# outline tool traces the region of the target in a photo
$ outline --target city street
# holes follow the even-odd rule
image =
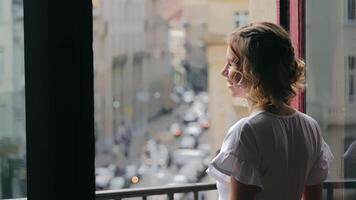
[[[141,130],[137,132],[133,133],[129,154],[129,158],[125,158],[121,147],[117,148],[115,155],[104,154],[96,155],[96,167],[100,167],[105,166],[109,164],[115,163],[118,167],[123,168],[128,165],[134,164],[135,165],[140,164],[147,138],[152,139],[160,140],[160,142],[166,145],[170,150],[174,150],[176,147],[176,141],[173,135],[169,131],[169,126],[174,122],[178,121],[180,116],[182,115],[187,108],[187,105],[181,105],[174,109],[171,113],[163,114],[148,123],[146,127]],[[148,137],[144,135],[148,132]]]
[[[210,181],[205,175],[205,171],[209,157],[212,151],[209,142],[209,124],[207,116],[207,100],[203,93],[196,96],[193,94],[191,100],[182,102],[177,108],[167,113],[162,114],[153,119],[140,131],[133,132],[128,157],[125,157],[124,150],[124,144],[114,145],[111,154],[102,154],[96,156],[96,167],[99,173],[103,173],[98,180],[102,183],[100,187],[114,189],[118,187],[128,187],[135,188],[166,185],[173,184],[181,184]],[[112,186],[106,182],[114,179],[119,186]],[[108,174],[115,173],[112,175]]]

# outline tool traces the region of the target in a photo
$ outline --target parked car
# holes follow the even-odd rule
[[[125,170],[126,172],[124,178],[125,176],[125,183],[127,187],[137,184],[140,181],[141,177],[140,173],[139,172],[139,167],[135,165],[131,164],[131,165],[126,166]]]
[[[191,160],[186,164],[182,166],[178,173],[178,174],[182,175],[186,177],[188,182],[190,183],[194,183],[199,181],[204,175],[207,167],[205,164],[203,159],[195,159]]]
[[[169,130],[174,136],[175,137],[179,137],[183,134],[182,133],[181,127],[179,123],[176,122],[172,124],[171,125],[169,129]]]
[[[205,158],[205,154],[201,150],[191,149],[179,149],[175,150],[173,158],[173,163],[177,165],[179,168],[186,164],[190,161],[195,159],[204,160]]]
[[[192,149],[197,148],[198,144],[198,139],[196,137],[188,135],[184,135],[186,136],[183,136],[179,144],[179,148],[184,149]]]
[[[190,112],[194,112],[198,118],[204,117],[206,113],[207,109],[207,104],[206,106],[203,102],[196,100],[192,105],[189,110]]]
[[[148,140],[145,149],[145,160],[148,162],[144,164],[146,164],[153,165],[159,167],[165,167],[170,166],[171,162],[171,155],[168,149],[164,144],[158,143],[155,140],[151,139],[152,140]]]
[[[110,181],[108,189],[112,190],[113,189],[121,189],[125,187],[126,186],[126,182],[124,177],[113,177]]]
[[[204,129],[209,129],[210,128],[210,124],[207,118],[206,117],[203,117],[199,118],[198,122],[200,127]]]
[[[202,129],[198,123],[190,123],[184,128],[183,133],[184,135],[188,135],[196,137],[198,137],[202,134],[203,130]]]
[[[167,185],[182,185],[188,183],[187,177],[181,174],[178,174],[174,176],[172,182]]]
[[[195,95],[194,91],[190,90],[187,91],[186,91],[182,94],[182,98],[185,103],[189,103],[188,104],[193,102],[195,97]]]
[[[211,149],[212,149],[210,144],[209,144],[203,143],[205,144],[199,144],[197,148],[199,150],[203,152],[206,157],[210,155],[211,151]]]
[[[198,119],[198,117],[196,113],[192,111],[188,111],[190,110],[186,111],[186,112],[183,117],[183,121],[185,124],[197,121]]]
[[[132,188],[139,188],[153,186],[161,185],[165,185],[171,183],[174,175],[171,169],[167,168],[163,168],[157,169],[151,168],[145,172],[140,179],[139,183],[136,185],[132,186]]]
[[[98,190],[102,190],[107,189],[111,180],[114,176],[114,171],[111,169],[107,167],[103,167],[99,168],[96,168],[95,170],[96,188]]]

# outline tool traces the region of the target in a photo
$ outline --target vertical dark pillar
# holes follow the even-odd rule
[[[81,199],[86,200],[95,199],[94,155],[94,142],[93,75],[92,28],[92,9],[90,0],[70,1],[24,0],[25,61],[26,113],[27,157],[27,183],[28,199],[41,200],[62,199]]]
[[[303,60],[305,59],[305,0],[277,0],[277,22],[286,30],[290,33],[292,41],[294,45],[295,52],[298,57]],[[306,90],[298,94],[294,99],[291,104],[293,106],[302,112],[306,112]]]
[[[285,30],[289,31],[289,23],[290,11],[289,6],[290,0],[277,0],[277,21]]]

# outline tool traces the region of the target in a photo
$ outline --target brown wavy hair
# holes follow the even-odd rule
[[[291,100],[295,97],[298,91],[304,89],[305,73],[304,71],[305,67],[305,63],[296,57],[294,51],[289,35],[281,26],[268,22],[250,23],[249,24],[234,31],[230,34],[227,40],[228,47],[238,60],[235,64],[240,72],[242,72],[243,78],[242,84],[246,87],[247,92],[246,96],[254,105],[265,106],[275,104],[279,101],[289,104]]]

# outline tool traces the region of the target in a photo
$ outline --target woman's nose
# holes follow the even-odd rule
[[[227,69],[225,65],[221,70],[220,73],[222,76],[226,77],[227,75]]]

